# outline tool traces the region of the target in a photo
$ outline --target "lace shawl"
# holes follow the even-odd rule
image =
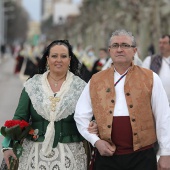
[[[75,75],[69,71],[67,73],[66,79],[63,83],[61,87],[59,93],[58,91],[55,97],[60,99],[55,105],[50,101],[50,97],[54,98],[54,94],[51,88],[47,79],[47,74],[48,76],[49,71],[48,71],[43,74],[39,75],[35,75],[35,76],[24,83],[24,85],[25,89],[29,96],[33,106],[37,113],[43,117],[45,119],[49,121],[49,123],[46,130],[45,137],[44,141],[43,142],[42,150],[41,150],[43,155],[48,156],[52,152],[52,148],[54,140],[55,133],[54,122],[66,118],[70,115],[74,113],[77,101],[80,95],[86,84],[85,82]]]

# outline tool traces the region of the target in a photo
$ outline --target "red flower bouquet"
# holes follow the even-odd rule
[[[32,129],[30,124],[27,122],[23,120],[7,120],[4,125],[4,126],[1,127],[0,132],[3,136],[11,140],[6,140],[9,142],[4,144],[6,149],[7,146],[7,148],[9,147],[13,148],[13,151],[17,158],[19,158],[22,154],[23,149],[22,144],[23,141],[26,137],[31,135],[32,136],[35,138],[36,136],[33,129]],[[16,166],[13,159],[11,159],[10,162],[10,168]]]
[[[22,130],[23,128],[29,126],[29,123],[23,120],[7,120],[4,125],[5,127],[9,128],[13,127],[17,125],[19,125]]]
[[[28,122],[27,122],[23,120],[7,120],[4,125],[4,126],[1,127],[1,134],[5,137],[7,137],[11,139],[11,144],[15,154],[18,158],[22,152],[21,153],[17,151],[19,150],[17,149],[21,149],[20,146],[21,141],[28,135],[29,135],[29,131],[31,130],[31,127]],[[17,150],[15,150],[16,148]]]

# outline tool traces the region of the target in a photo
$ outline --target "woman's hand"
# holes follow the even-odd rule
[[[97,123],[95,121],[91,121],[89,124],[89,125],[88,129],[89,133],[93,133],[94,134],[99,135]]]
[[[7,150],[3,152],[4,156],[5,163],[7,164],[8,169],[10,169],[9,157],[13,156],[12,157],[16,160],[17,160],[17,158],[12,149],[8,149],[10,150]]]

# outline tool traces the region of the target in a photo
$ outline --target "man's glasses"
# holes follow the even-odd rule
[[[119,44],[115,43],[115,44],[110,45],[110,48],[114,49],[118,49],[119,47],[123,49],[125,49],[134,48],[135,46],[134,45],[130,45],[125,43]]]

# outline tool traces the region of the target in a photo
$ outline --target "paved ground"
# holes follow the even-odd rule
[[[20,94],[23,87],[18,75],[14,75],[13,73],[15,62],[16,61],[9,56],[8,55],[0,64],[0,127],[3,125],[6,120],[12,119],[14,112],[17,106]],[[4,137],[0,136],[0,150],[1,148],[1,143]],[[2,154],[0,151],[0,164],[2,160]]]

